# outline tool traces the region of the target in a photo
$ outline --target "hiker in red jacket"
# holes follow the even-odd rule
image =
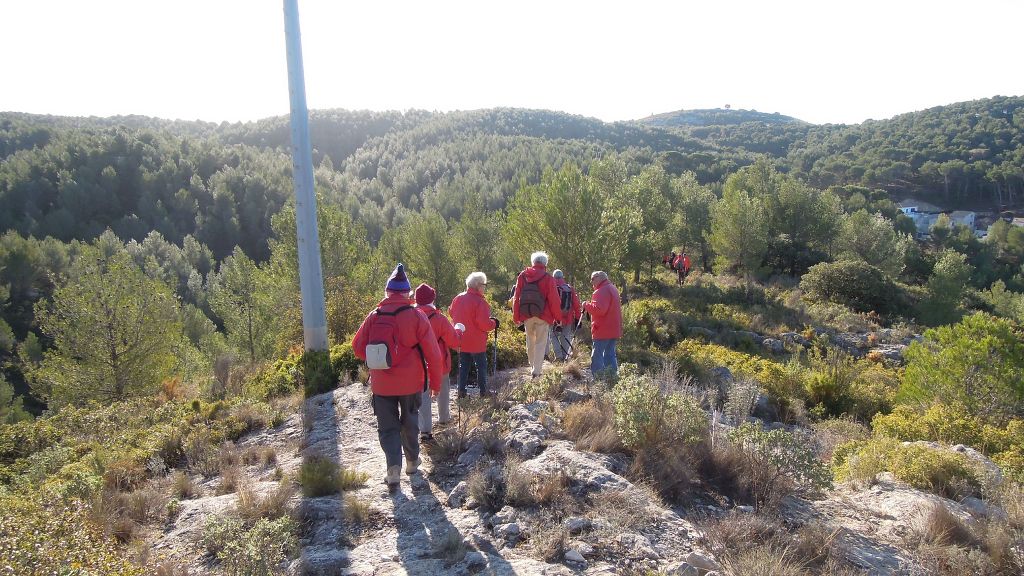
[[[691,261],[689,256],[684,252],[682,256],[682,279],[684,284],[686,279],[691,269]]]
[[[525,327],[528,358],[532,368],[532,375],[535,379],[541,375],[546,351],[548,347],[548,337],[551,326],[561,317],[560,302],[554,279],[547,273],[548,255],[543,252],[536,252],[531,255],[532,266],[525,269],[518,275],[513,300],[513,318],[515,323],[523,323]]]
[[[677,285],[682,285],[684,277],[684,271],[683,273],[684,263],[684,253],[680,252],[674,259],[672,263],[672,268],[677,274]]]
[[[442,378],[439,392],[436,396],[438,417],[438,424],[445,424],[450,421],[450,382],[451,360],[450,348],[458,349],[461,344],[462,324],[454,327],[442,311],[434,306],[436,291],[424,282],[416,288],[415,294],[416,308],[426,316],[436,337],[441,359]],[[420,443],[433,441],[432,426],[431,393],[424,390],[419,416]]]
[[[564,279],[564,273],[557,268],[552,274],[559,295],[560,309],[560,316],[553,327],[555,357],[559,360],[565,360],[571,350],[571,336],[582,315],[581,304],[577,293]]]
[[[613,374],[617,373],[616,343],[622,334],[622,319],[620,298],[617,288],[609,281],[607,273],[602,271],[594,271],[591,276],[591,283],[594,290],[591,300],[583,303],[583,309],[591,315],[591,326],[593,345],[591,370],[596,376],[607,369]]]
[[[365,319],[353,338],[352,347],[356,357],[367,362],[369,368],[373,411],[377,419],[379,441],[386,457],[387,469],[385,481],[391,491],[397,490],[400,480],[402,454],[404,450],[406,462],[406,473],[411,475],[416,473],[420,464],[418,435],[419,429],[419,412],[423,394],[428,388],[436,394],[440,389],[443,366],[435,335],[426,317],[410,305],[410,287],[403,264],[399,263],[386,283],[386,297]]]
[[[499,322],[491,313],[490,306],[482,294],[487,285],[487,276],[482,272],[473,272],[465,279],[466,290],[455,297],[450,305],[449,310],[452,320],[465,326],[465,331],[461,338],[461,347],[459,351],[459,371],[457,384],[458,390],[458,398],[465,398],[466,388],[471,362],[476,366],[478,383],[481,396],[487,396],[487,338],[489,330],[497,330]]]

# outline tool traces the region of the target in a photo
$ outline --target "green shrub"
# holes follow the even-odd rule
[[[351,345],[351,341],[347,341],[330,347],[330,359],[332,370],[341,377],[347,377],[349,381],[356,381],[359,370],[363,363],[356,357]]]
[[[746,423],[728,432],[729,441],[741,448],[746,464],[745,471],[749,476],[748,480],[752,487],[756,506],[762,508],[778,501],[780,485],[791,484],[794,488],[819,490],[832,486],[832,474],[826,465],[818,459],[814,451],[812,438],[807,435],[789,432],[779,429],[768,431],[758,425]]]
[[[304,496],[310,498],[337,494],[341,489],[339,476],[340,468],[337,462],[325,457],[314,456],[306,459],[301,466],[298,479]]]
[[[66,502],[60,499],[47,502],[20,496],[0,496],[0,555],[11,574],[25,573],[38,574],[99,574],[115,576],[140,576],[147,572],[123,557],[113,541],[89,521],[90,507],[80,501]]]
[[[523,381],[513,392],[513,396],[516,400],[527,403],[542,399],[546,399],[557,400],[561,395],[564,389],[563,381],[563,373],[555,371],[549,371],[541,377]]]
[[[664,395],[650,377],[645,375],[627,374],[619,379],[612,393],[615,410],[615,426],[619,437],[625,446],[635,449],[667,442],[694,442],[706,435],[708,427],[707,415],[693,398],[675,393]]]
[[[666,348],[671,346],[682,338],[686,331],[688,318],[677,309],[669,300],[662,298],[647,298],[628,302],[622,307],[623,329],[622,343],[623,347],[649,348],[653,347]]]
[[[260,400],[266,400],[288,394],[296,388],[299,378],[298,356],[291,356],[286,359],[276,361],[268,365],[263,366],[243,381],[242,392],[244,397]]]
[[[503,324],[498,337],[498,356],[497,369],[502,370],[526,365],[528,360],[525,347],[525,338],[522,333],[514,329],[510,323]],[[494,354],[494,340],[493,332],[488,340],[486,349],[489,368],[493,362]],[[456,356],[452,363],[453,374],[457,367],[458,361]],[[573,340],[574,346],[579,343],[579,336]]]
[[[993,456],[992,459],[1002,470],[1007,477],[1016,482],[1024,485],[1024,447],[1020,446],[1015,446],[1007,450]]]
[[[901,307],[902,295],[896,284],[877,268],[862,261],[845,260],[837,262],[817,264],[811,267],[801,279],[800,286],[810,300],[827,301],[847,306],[856,311],[863,312],[875,311],[881,314],[888,314],[898,311]]]
[[[306,398],[333,390],[338,386],[338,375],[333,366],[328,351],[308,351],[302,355],[300,363],[304,391]]]
[[[922,341],[913,343],[905,352],[907,365],[897,399],[902,403],[917,404],[930,404],[934,401],[962,403],[970,413],[992,423],[1002,425],[1015,416],[1024,415],[1024,334],[1011,322],[981,312],[967,317],[957,324],[927,330]]]
[[[202,540],[204,547],[209,554],[216,556],[231,542],[237,539],[243,528],[243,524],[240,519],[232,516],[211,515],[206,520],[203,527]]]
[[[856,441],[838,447],[832,455],[837,478],[841,481],[854,480],[871,483],[879,472],[888,471],[897,479],[907,483],[916,488],[952,498],[977,493],[982,483],[982,475],[975,465],[963,455],[949,450],[918,444],[903,444],[890,438],[878,438],[868,441]]]
[[[875,434],[903,441],[934,440],[946,444],[965,444],[991,453],[993,446],[986,446],[984,440],[984,425],[979,419],[969,414],[965,407],[935,403],[922,413],[909,406],[904,405],[898,406],[889,415],[879,414],[872,419],[872,428]]]

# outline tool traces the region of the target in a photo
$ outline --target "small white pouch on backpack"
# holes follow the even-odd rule
[[[366,348],[366,364],[369,369],[383,370],[391,368],[391,356],[386,343],[377,343],[375,344],[368,344]]]

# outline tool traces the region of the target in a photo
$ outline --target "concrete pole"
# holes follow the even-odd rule
[[[304,74],[297,0],[284,0],[285,29],[290,100],[293,172],[296,200],[296,225],[305,350],[327,350],[328,346],[324,295],[314,187],[308,116],[304,83]]]

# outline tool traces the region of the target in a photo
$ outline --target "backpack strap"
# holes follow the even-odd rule
[[[401,312],[408,309],[412,309],[412,305],[403,305],[398,308],[392,312],[388,312],[382,311],[380,307],[377,308],[375,312],[379,315],[392,316],[397,316]]]
[[[427,319],[430,320],[438,314],[438,310],[434,310],[431,314],[427,316]]]

